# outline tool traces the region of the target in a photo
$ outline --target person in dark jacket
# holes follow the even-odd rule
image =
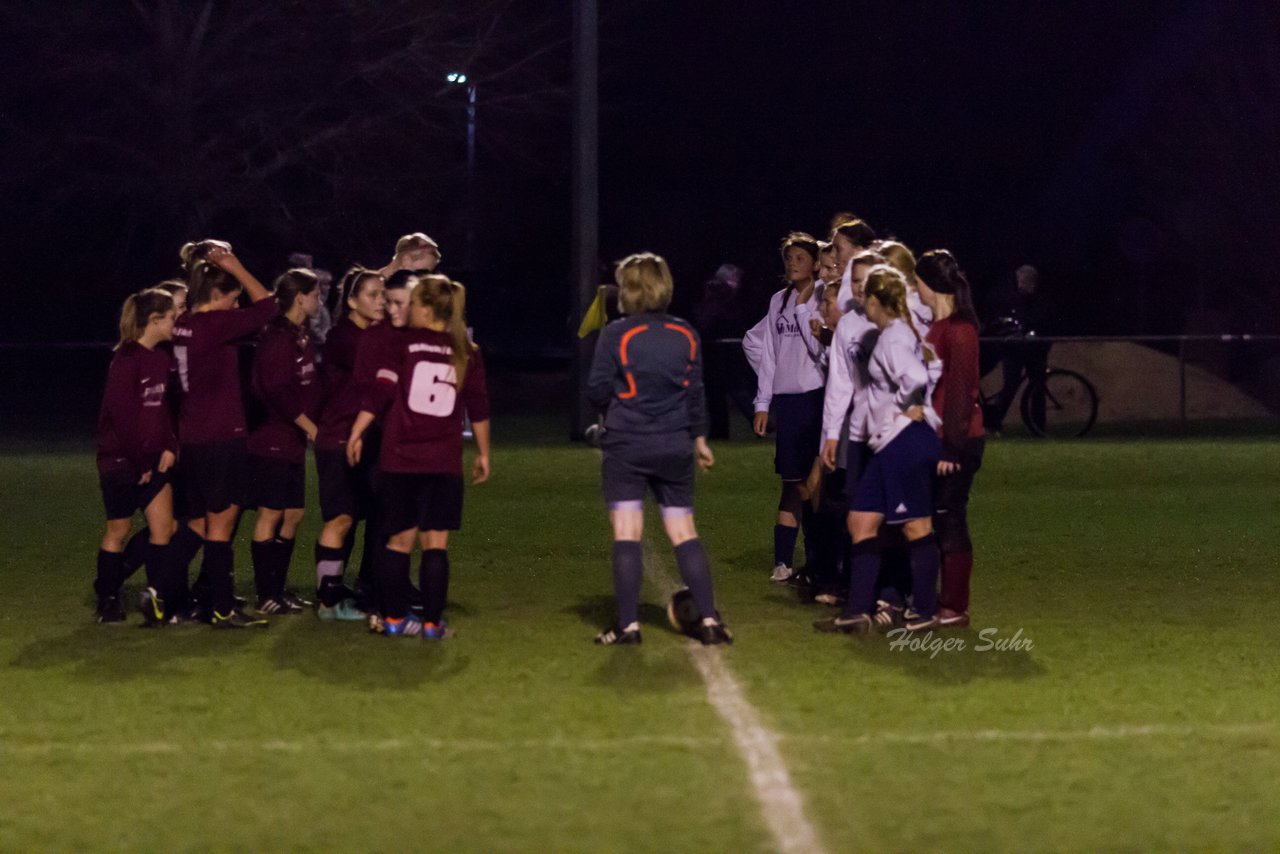
[[[616,268],[620,307],[625,317],[608,325],[598,340],[586,392],[594,408],[605,411],[602,472],[603,490],[614,535],[612,566],[617,605],[616,623],[595,637],[596,644],[640,644],[638,613],[643,574],[642,544],[644,497],[651,490],[661,507],[664,526],[674,548],[680,575],[689,589],[683,600],[697,610],[697,620],[678,620],[671,609],[672,622],[705,645],[733,642],[715,607],[708,556],[695,530],[693,514],[695,463],[705,471],[715,463],[706,439],[707,425],[700,338],[688,323],[665,313],[672,299],[673,283],[666,260],[649,252],[627,256]]]

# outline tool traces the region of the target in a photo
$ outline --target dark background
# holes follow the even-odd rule
[[[644,248],[670,258],[684,312],[719,262],[737,261],[761,298],[778,282],[777,241],[792,228],[822,233],[835,211],[852,211],[917,250],[949,246],[967,269],[981,297],[1011,285],[1013,268],[1027,262],[1040,268],[1062,332],[1279,331],[1276,240],[1280,227],[1280,11],[1267,2],[868,2],[756,3],[602,0],[601,10],[601,262]],[[109,340],[123,295],[176,272],[177,247],[188,238],[225,237],[264,280],[282,271],[289,251],[307,251],[337,275],[351,261],[382,265],[400,233],[425,230],[444,244],[445,269],[473,286],[469,309],[482,338],[500,353],[559,356],[570,343],[569,257],[570,7],[567,3],[449,2],[95,2],[0,3],[6,48],[0,61],[0,230],[6,261],[0,331],[4,341]],[[478,168],[471,186],[466,171],[464,91],[444,84],[445,72],[461,68],[479,85]],[[470,185],[477,238],[473,264],[464,256]]]

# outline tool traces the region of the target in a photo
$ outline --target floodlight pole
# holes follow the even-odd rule
[[[593,298],[598,283],[598,223],[599,201],[598,162],[598,32],[596,0],[574,0],[574,111],[572,153],[573,191],[573,223],[571,276],[573,316],[570,334],[576,335],[576,327]],[[586,398],[586,384],[596,335],[583,339],[574,338],[570,439],[579,439],[596,416]]]
[[[475,253],[476,219],[477,208],[476,199],[476,136],[477,114],[477,85],[473,80],[468,86],[467,121],[467,204],[466,257],[468,273],[474,272],[476,265]]]

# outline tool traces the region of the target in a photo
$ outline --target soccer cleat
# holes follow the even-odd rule
[[[385,628],[385,621],[381,614],[371,610],[367,615],[367,627],[370,632],[380,634],[384,632]]]
[[[791,578],[794,573],[792,568],[784,563],[777,563],[773,569],[771,576],[771,581],[778,583],[785,583]]]
[[[299,595],[293,590],[286,588],[280,598],[286,603],[298,610],[289,613],[296,613],[314,607],[315,603]]]
[[[939,628],[964,628],[970,626],[970,618],[967,612],[959,612],[944,608],[939,610],[937,617]]]
[[[724,644],[732,644],[734,640],[733,636],[723,624],[717,620],[711,623],[703,622],[699,624],[696,638],[705,646]]]
[[[384,622],[383,635],[390,637],[405,637],[418,636],[423,633],[423,624],[415,617],[410,615],[400,619],[386,618]]]
[[[683,588],[674,593],[668,604],[667,611],[668,620],[673,629],[692,638],[698,638],[697,629],[701,623],[701,615],[688,588]]]
[[[113,624],[125,622],[127,617],[119,596],[99,597],[96,613],[96,619],[99,624]]]
[[[857,635],[867,635],[872,629],[872,618],[865,614],[859,614],[853,617],[837,616],[816,621],[812,624],[816,631],[827,633],[837,633]]]
[[[212,615],[212,625],[216,629],[268,628],[269,622],[264,616],[250,616],[236,607],[229,614],[223,615],[215,610]]]
[[[365,621],[368,615],[357,607],[354,599],[348,598],[340,601],[332,607],[321,604],[317,605],[317,617],[323,621],[347,621],[356,622]]]
[[[154,588],[146,587],[140,595],[140,608],[143,618],[143,628],[157,628],[166,625],[168,621],[166,615],[164,602]]]
[[[907,609],[903,615],[903,627],[909,632],[914,632],[923,631],[938,627],[939,624],[936,616],[923,617],[912,609]]]
[[[452,634],[443,620],[439,623],[426,622],[422,624],[422,635],[425,640],[444,640]]]
[[[902,607],[893,605],[885,600],[877,600],[877,609],[872,618],[876,631],[883,634],[904,625],[904,612]]]
[[[839,595],[834,592],[827,591],[818,593],[814,597],[814,602],[825,605],[833,606],[839,604]]]
[[[594,643],[598,645],[639,645],[643,642],[639,628],[628,631],[623,630],[615,624],[610,626],[595,637]]]
[[[304,609],[289,602],[282,597],[269,597],[258,601],[255,607],[256,611],[261,614],[280,615],[289,615],[301,613]]]

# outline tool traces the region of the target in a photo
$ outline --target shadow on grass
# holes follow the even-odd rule
[[[615,621],[615,598],[608,595],[598,594],[580,597],[576,603],[561,610],[564,613],[576,615],[587,625],[597,630],[601,630]],[[640,602],[638,615],[641,625],[670,631],[664,605]]]
[[[671,645],[664,644],[602,648],[599,651],[603,659],[592,675],[592,680],[595,684],[612,689],[622,695],[657,694],[689,689],[701,686],[701,679],[682,647],[684,641],[680,640]]]
[[[446,682],[464,672],[470,665],[470,656],[457,638],[429,642],[419,637],[390,638],[370,633],[363,622],[323,623],[308,615],[291,618],[287,629],[279,633],[270,651],[270,660],[278,670],[291,671],[306,677],[334,685],[365,690],[413,690],[425,684]],[[448,609],[455,614],[470,613],[464,604],[451,602]]]
[[[219,631],[203,625],[194,625],[144,630],[134,617],[130,623],[103,626],[90,622],[62,636],[37,640],[18,651],[10,663],[14,667],[35,670],[73,665],[75,677],[94,682],[118,682],[165,675],[184,676],[183,661],[204,658],[223,658],[234,655],[266,638],[274,629],[248,629],[237,631]]]
[[[852,653],[862,663],[896,670],[908,676],[938,687],[965,685],[980,679],[1020,681],[1044,675],[1048,670],[1033,657],[1034,649],[997,649],[991,640],[999,640],[999,635],[983,639],[977,630],[969,629],[964,631],[928,632],[917,638],[895,635],[884,637],[877,635],[852,639]]]

